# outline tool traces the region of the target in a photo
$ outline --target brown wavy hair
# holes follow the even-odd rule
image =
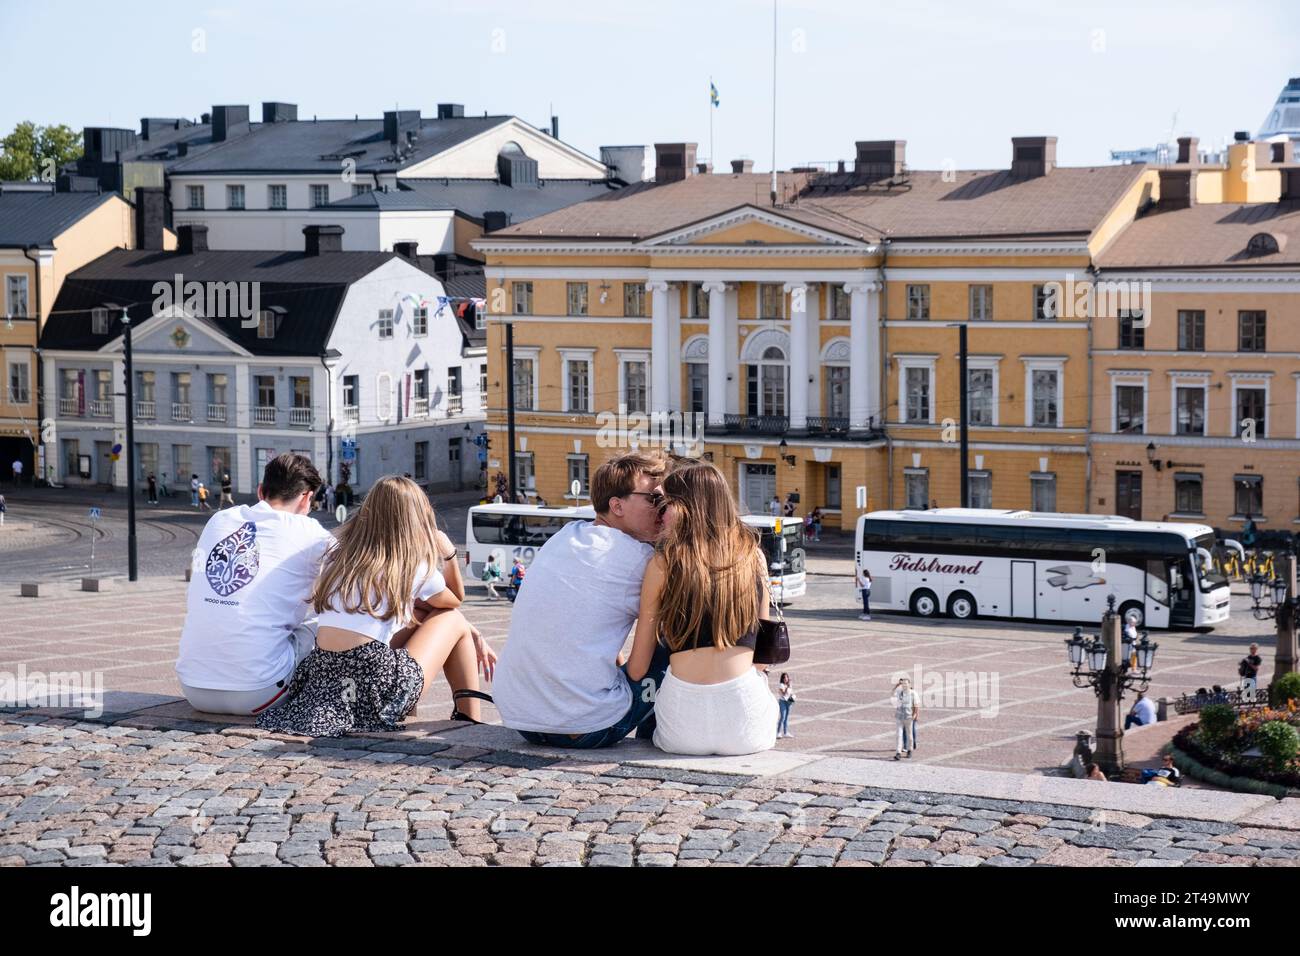
[[[409,620],[413,612],[413,597],[422,568],[441,570],[442,562],[437,542],[436,514],[423,490],[409,478],[387,475],[372,486],[358,510],[341,528],[334,547],[327,554],[310,600],[317,614],[332,606],[346,613],[366,613],[380,620]]]
[[[701,463],[673,469],[664,480],[665,507],[675,509],[675,521],[657,547],[665,568],[666,580],[659,606],[658,634],[671,651],[681,650],[700,629],[707,614],[711,625],[713,646],[720,649],[734,646],[739,638],[755,629],[759,618],[760,579],[766,592],[767,568],[757,534],[742,523],[725,478],[713,464]]]

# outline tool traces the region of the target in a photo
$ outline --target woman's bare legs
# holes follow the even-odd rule
[[[391,646],[398,647],[403,646],[420,665],[425,674],[425,691],[439,670],[443,671],[453,691],[464,689],[478,690],[477,658],[469,623],[459,611],[454,609],[433,610],[399,645],[395,639]],[[476,720],[480,719],[478,699],[468,698],[456,703],[462,714]]]

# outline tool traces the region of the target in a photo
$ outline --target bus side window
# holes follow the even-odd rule
[[[1162,560],[1147,560],[1146,565],[1146,592],[1149,597],[1162,604],[1168,605],[1170,592],[1168,576],[1170,569]]]

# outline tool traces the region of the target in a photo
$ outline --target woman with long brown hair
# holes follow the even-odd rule
[[[262,728],[315,736],[340,736],[350,731],[395,730],[416,707],[420,697],[438,671],[443,669],[457,699],[466,698],[463,713],[458,705],[452,716],[478,721],[478,670],[490,681],[497,656],[458,610],[465,589],[450,539],[437,528],[434,512],[423,489],[405,477],[389,476],[376,482],[353,517],[340,529],[336,544],[326,556],[310,601],[319,617],[315,649],[297,666],[286,703],[258,718]]]
[[[768,618],[769,593],[766,563],[756,535],[742,523],[724,477],[713,464],[701,463],[672,470],[663,482],[663,532],[645,575],[630,667],[635,668],[654,651],[655,638],[670,650],[669,668],[655,698],[655,745],[667,752],[689,754],[745,754],[772,748],[776,740],[777,705],[764,675],[753,662],[759,620]]]

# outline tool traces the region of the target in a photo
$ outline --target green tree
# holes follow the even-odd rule
[[[29,120],[19,123],[9,135],[0,140],[0,180],[23,181],[41,179],[52,182],[61,166],[81,158],[83,150],[79,135],[66,125],[38,126]]]

